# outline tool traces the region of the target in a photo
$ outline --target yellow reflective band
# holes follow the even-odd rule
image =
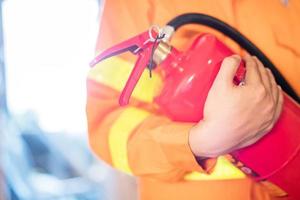
[[[131,170],[128,163],[127,149],[127,145],[128,139],[131,133],[150,113],[143,110],[138,109],[134,107],[128,107],[120,114],[111,128],[109,134],[109,146],[111,154],[113,166],[118,169],[128,174],[132,174]]]
[[[217,162],[212,173],[208,174],[197,172],[192,172],[186,175],[185,174],[184,180],[219,180],[238,179],[244,178],[247,176],[237,168],[228,160],[223,156],[220,156],[217,160]]]
[[[134,64],[118,57],[113,57],[103,61],[99,63],[92,69],[89,71],[88,78],[109,86],[118,91],[121,91],[125,85],[125,84],[134,65]],[[145,102],[153,102],[153,98],[159,91],[162,85],[162,81],[159,75],[155,73],[152,74],[152,78],[150,78],[148,70],[144,70],[144,71],[133,92],[132,97],[133,97]]]
[[[111,128],[109,135],[109,145],[113,163],[115,167],[129,174],[132,174],[128,164],[127,151],[127,141],[130,134],[139,123],[146,118],[149,114],[148,112],[131,107],[125,109],[123,113],[119,117]],[[112,57],[97,64],[88,74],[88,78],[94,80],[110,87],[118,91],[122,90],[130,74],[134,64],[118,57]],[[235,167],[224,157],[219,157],[213,172],[210,174],[195,172],[190,173],[185,176],[185,180],[210,180],[231,179],[244,178],[245,176],[240,170]],[[137,84],[132,95],[135,98],[148,103],[152,103],[155,96],[159,91],[162,85],[162,81],[160,76],[154,73],[150,80],[148,70],[145,70]]]

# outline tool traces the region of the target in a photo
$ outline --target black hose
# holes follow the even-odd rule
[[[199,24],[214,28],[227,36],[233,40],[246,50],[252,55],[254,55],[263,63],[265,67],[269,68],[272,72],[274,76],[276,81],[286,93],[299,103],[300,103],[300,98],[278,70],[277,70],[275,66],[259,48],[257,47],[248,39],[238,31],[229,25],[216,18],[204,14],[196,13],[186,13],[188,14],[183,14],[176,17],[170,21],[167,25],[172,26],[176,30],[182,26],[188,24]]]

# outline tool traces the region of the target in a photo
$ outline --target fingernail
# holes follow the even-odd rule
[[[231,58],[233,58],[237,61],[240,61],[241,59],[241,57],[239,55],[235,54],[236,55],[232,55]]]
[[[280,85],[279,84],[278,87],[281,91],[282,89]]]

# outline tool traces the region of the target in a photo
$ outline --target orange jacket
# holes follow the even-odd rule
[[[188,145],[188,135],[190,128],[195,124],[174,122],[159,114],[152,100],[159,91],[162,82],[159,74],[155,74],[151,80],[148,79],[148,73],[144,73],[135,90],[129,105],[125,107],[118,106],[118,96],[127,79],[133,63],[127,59],[117,57],[111,58],[99,64],[89,72],[87,86],[88,90],[87,111],[90,144],[94,152],[102,159],[116,168],[128,173],[139,177],[139,188],[141,200],[188,199],[226,199],[230,200],[247,199],[267,199],[274,198],[275,193],[269,190],[264,183],[255,183],[229,162],[226,156],[221,156],[216,160],[208,160],[202,167],[197,163]],[[299,25],[300,13],[300,1],[290,1],[286,6],[279,0],[267,0],[263,1],[253,0],[206,0],[202,1],[196,0],[185,1],[175,0],[127,0],[109,0],[104,3],[104,7],[97,45],[97,52],[148,29],[153,24],[163,25],[175,16],[188,12],[200,12],[214,16],[232,25],[254,42],[275,64],[281,72],[300,95],[300,29]],[[238,46],[221,34],[203,26],[189,25],[177,32],[172,42],[177,48],[184,48],[200,32],[213,32],[238,53],[242,53]]]

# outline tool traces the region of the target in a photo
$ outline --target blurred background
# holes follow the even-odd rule
[[[89,68],[88,63],[93,58],[101,10],[102,1],[97,0],[0,0],[1,5],[0,26],[0,148],[0,200],[90,200],[103,199],[113,200],[122,199],[136,200],[136,182],[134,178],[118,172],[109,167],[94,156],[88,147],[85,108],[86,93],[85,80]]]

